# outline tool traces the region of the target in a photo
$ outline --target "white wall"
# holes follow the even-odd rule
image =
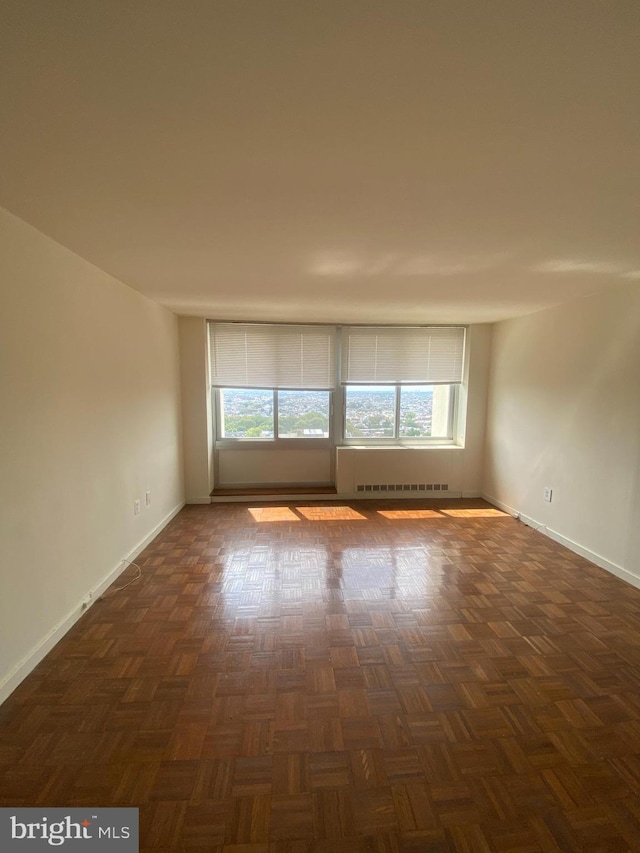
[[[5,212],[0,210],[0,278],[2,293],[0,320],[0,697],[1,701],[77,617],[82,600],[108,576],[122,570],[121,559],[135,552],[183,503],[180,436],[178,334],[175,316]],[[141,513],[134,517],[134,499],[141,499]],[[145,490],[151,490],[151,506],[145,506]]]
[[[640,285],[634,283],[516,320],[501,322],[494,329],[486,444],[484,492],[490,500],[525,515],[557,538],[611,570],[640,576]],[[543,501],[544,486],[553,488],[552,503]]]
[[[250,485],[266,483],[271,484],[327,484],[333,481],[331,465],[331,451],[323,449],[265,449],[226,449],[218,451],[218,477],[221,486],[246,484]]]
[[[478,496],[481,490],[484,461],[486,414],[492,333],[492,326],[487,324],[479,324],[468,327],[466,351],[465,380],[460,390],[462,414],[458,421],[457,442],[464,450],[460,464],[461,488],[463,496]]]
[[[209,497],[214,485],[212,460],[213,446],[211,396],[208,369],[208,340],[206,319],[196,317],[180,317],[179,325],[181,380],[182,422],[184,453],[185,492],[187,502],[195,504],[211,502]]]

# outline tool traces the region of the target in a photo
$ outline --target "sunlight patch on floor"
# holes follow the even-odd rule
[[[296,507],[296,511],[302,515],[305,519],[313,521],[339,521],[366,520],[366,516],[347,506],[325,506],[320,507]]]
[[[398,520],[405,519],[413,519],[436,518],[440,517],[439,511],[430,509],[409,509],[405,510],[377,510],[378,514],[388,519],[394,519]]]
[[[301,520],[289,507],[252,507],[247,509],[256,522],[297,522]]]

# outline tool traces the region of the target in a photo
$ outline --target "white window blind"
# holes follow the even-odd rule
[[[336,386],[335,352],[336,348],[336,327],[323,326],[224,323],[209,323],[211,383],[215,387],[331,390]]]
[[[465,327],[435,327],[346,327],[342,334],[342,382],[346,384],[382,384],[393,383],[416,384],[453,384],[462,382],[465,335]]]

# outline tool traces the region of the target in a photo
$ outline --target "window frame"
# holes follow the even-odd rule
[[[278,432],[278,393],[290,391],[315,392],[319,389],[251,388],[244,387],[237,389],[213,387],[212,392],[212,403],[215,414],[215,449],[224,449],[241,448],[246,449],[274,448],[305,449],[327,449],[335,445],[333,438],[334,434],[333,426],[334,418],[334,398],[335,392],[331,390],[325,390],[321,392],[328,395],[329,408],[328,417],[329,435],[325,437],[279,437]],[[273,438],[239,437],[223,437],[221,395],[225,390],[260,391],[271,391],[273,404],[273,424],[274,434]]]
[[[367,387],[365,384],[342,384],[342,445],[346,446],[389,447],[405,446],[409,447],[422,446],[450,446],[455,445],[455,433],[459,399],[459,385],[454,383],[446,383],[449,390],[448,437],[442,437],[426,436],[422,437],[412,436],[400,436],[400,409],[402,388],[408,388],[415,387],[408,383],[389,383],[385,386],[395,390],[395,402],[394,435],[387,437],[347,437],[347,388]],[[436,383],[422,383],[434,387]],[[380,382],[380,387],[386,384]]]
[[[210,386],[211,393],[210,402],[212,408],[213,450],[246,449],[328,449],[332,451],[341,446],[386,447],[438,447],[459,446],[461,440],[459,422],[466,399],[464,391],[466,367],[462,367],[460,381],[422,381],[408,380],[370,382],[366,381],[350,381],[346,378],[348,371],[343,371],[345,351],[344,336],[354,329],[398,331],[404,326],[330,326],[326,327],[335,331],[333,342],[335,349],[333,354],[334,384],[329,388],[255,385],[234,385],[233,389],[271,391],[272,397],[274,437],[267,438],[222,437],[222,416],[221,393],[233,386],[222,383]],[[361,437],[346,438],[347,407],[346,402],[346,387],[372,385],[386,385],[395,389],[394,436],[365,438]],[[400,436],[401,397],[403,389],[416,385],[429,386],[447,385],[449,389],[448,436],[442,437]],[[279,391],[325,391],[329,396],[329,437],[292,437],[282,438],[278,436]],[[466,364],[467,327],[455,325],[451,327],[462,331],[462,365]],[[267,324],[248,322],[239,326],[273,326],[277,329],[296,324]],[[422,326],[407,326],[407,330],[448,328],[448,326],[426,325]],[[208,320],[209,328],[218,325],[226,325],[230,322]],[[211,353],[211,339],[209,336],[209,366],[213,365]],[[308,324],[299,328],[305,330],[310,328]],[[323,327],[327,324],[311,324]]]

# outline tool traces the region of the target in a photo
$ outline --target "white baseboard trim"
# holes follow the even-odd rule
[[[549,528],[541,527],[541,531],[550,538],[578,554],[598,566],[613,574],[634,586],[640,589],[640,577],[630,572],[621,566],[607,559],[601,555],[584,547],[554,530]]]
[[[524,523],[599,567],[605,570],[636,587],[640,589],[640,577],[630,572],[624,568],[547,526],[533,518],[523,514],[492,497],[487,495],[481,495],[486,501],[509,513]]]
[[[184,503],[180,503],[165,516],[152,531],[136,544],[132,550],[91,589],[83,596],[76,606],[63,617],[0,682],[0,704],[2,704],[17,687],[21,683],[99,597],[127,567],[126,561],[133,561],[161,531],[183,508]]]
[[[212,498],[209,496],[204,496],[200,497],[188,497],[185,503],[188,505],[203,505],[212,503]]]
[[[485,493],[481,493],[480,497],[489,503],[504,511],[511,515],[515,518],[520,518],[520,514],[517,510],[494,497]]]
[[[167,525],[185,506],[184,501],[176,505],[143,539],[139,541],[129,554],[123,559],[127,560],[134,560],[153,540]]]

